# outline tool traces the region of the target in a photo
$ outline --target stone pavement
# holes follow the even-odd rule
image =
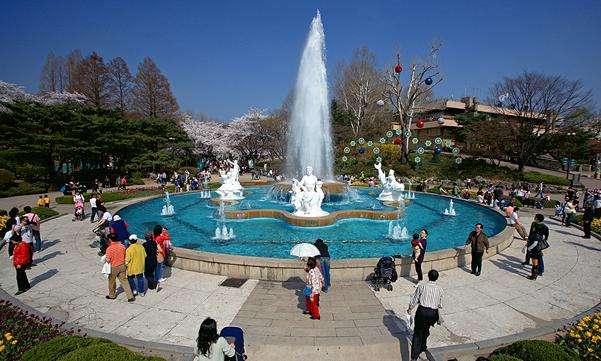
[[[116,300],[106,300],[107,281],[100,273],[101,265],[96,254],[98,250],[88,247],[93,235],[91,231],[92,226],[89,221],[72,222],[70,214],[42,223],[41,231],[45,242],[44,250],[33,257],[37,265],[27,272],[32,288],[17,298],[40,311],[57,318],[92,329],[131,337],[142,340],[193,346],[201,322],[209,316],[215,319],[220,327],[228,325],[256,284],[257,280],[249,280],[240,288],[223,287],[219,285],[226,277],[166,268],[167,281],[162,284],[159,293],[150,289],[144,297],[137,296],[135,303],[127,303],[123,293],[119,294]],[[11,294],[16,293],[15,271],[4,249],[0,263],[0,283],[2,288]],[[126,202],[109,203],[111,208],[120,206]]]
[[[47,221],[41,226],[47,247],[35,256],[38,265],[27,272],[33,288],[18,298],[29,305],[52,316],[93,329],[143,340],[192,346],[200,323],[207,316],[215,317],[219,326],[236,325],[245,328],[247,352],[251,358],[269,360],[275,359],[300,360],[309,357],[322,360],[357,360],[367,358],[386,360],[408,359],[408,335],[401,322],[410,297],[414,290],[411,280],[401,279],[394,284],[394,291],[373,292],[365,282],[335,284],[321,299],[322,321],[313,321],[303,314],[302,283],[294,282],[275,283],[250,280],[240,288],[227,288],[219,285],[226,277],[202,274],[173,269],[159,292],[149,291],[146,297],[138,297],[134,303],[127,303],[122,293],[113,302],[105,299],[107,281],[99,274],[101,266],[95,249],[88,247],[92,236],[90,222],[71,222],[71,215]],[[462,268],[443,272],[439,282],[446,292],[443,312],[444,325],[433,327],[429,347],[434,347],[478,341],[515,333],[541,326],[552,320],[570,317],[597,304],[601,297],[601,243],[597,240],[583,240],[579,230],[561,227],[556,221],[549,220],[551,248],[545,253],[546,274],[535,282],[525,279],[529,269],[521,265],[523,241],[516,239],[506,251],[485,261],[483,275],[477,278]],[[0,284],[9,294],[16,291],[14,270],[4,252],[0,260]],[[524,211],[521,216],[525,224],[529,224],[532,216]],[[111,203],[115,207],[140,200]]]

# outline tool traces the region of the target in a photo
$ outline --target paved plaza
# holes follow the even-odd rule
[[[384,360],[407,359],[407,333],[402,320],[414,287],[411,280],[401,278],[394,285],[394,290],[374,292],[366,282],[335,283],[330,291],[321,296],[322,320],[314,321],[303,314],[302,281],[276,282],[249,280],[239,288],[219,286],[225,277],[172,269],[167,271],[167,280],[158,292],[149,290],[146,297],[138,297],[134,303],[127,303],[122,293],[115,301],[106,300],[107,283],[100,273],[101,265],[95,249],[88,247],[93,235],[89,221],[72,222],[69,214],[44,223],[41,227],[46,249],[35,255],[37,265],[27,272],[33,289],[17,297],[23,302],[54,317],[92,329],[148,341],[160,342],[192,347],[202,320],[209,316],[217,320],[219,327],[230,325],[240,326],[245,329],[247,354],[254,359],[275,359],[298,360],[310,357],[327,360],[348,360],[375,357]],[[553,320],[568,318],[599,303],[601,296],[601,242],[595,239],[583,240],[578,229],[561,227],[556,221],[548,220],[551,247],[545,254],[545,275],[534,282],[526,279],[529,270],[521,265],[523,241],[516,239],[508,249],[484,262],[482,277],[475,277],[463,268],[442,272],[439,283],[445,290],[442,313],[443,325],[432,328],[429,347],[468,343],[509,335],[543,326]],[[15,273],[4,251],[0,271],[0,282],[3,289],[12,294],[16,291]],[[524,223],[529,224],[533,214],[524,212],[522,216]],[[111,203],[112,209],[135,201]]]

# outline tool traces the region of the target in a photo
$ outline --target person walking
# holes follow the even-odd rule
[[[154,235],[154,239],[157,244],[157,265],[155,271],[155,279],[157,283],[161,283],[166,280],[162,277],[162,271],[164,263],[167,258],[167,254],[169,250],[170,241],[170,237],[168,232],[166,228],[161,225],[156,225],[153,230]]]
[[[18,290],[14,295],[18,295],[23,293],[30,289],[30,285],[26,274],[26,270],[27,266],[31,263],[31,257],[29,248],[22,240],[21,235],[17,234],[12,234],[11,240],[15,245],[13,251],[13,264],[16,270],[16,274],[17,286]]]
[[[36,206],[39,207],[44,207],[44,199],[42,195],[40,195],[37,201],[37,202]]]
[[[15,229],[21,237],[22,241],[28,248],[30,256],[29,257],[29,263],[25,266],[30,269],[33,263],[33,259],[34,245],[33,246],[34,237],[32,231],[32,225],[29,220],[25,215],[21,217],[19,226]]]
[[[19,232],[19,227],[20,223],[19,212],[19,208],[14,207],[9,210],[8,214],[9,218],[5,224],[6,232],[10,231],[13,235]],[[7,250],[9,258],[12,258],[14,249],[15,243],[11,241],[8,245]]]
[[[419,239],[416,243],[412,256],[414,263],[416,272],[418,277],[416,285],[423,280],[422,265],[425,255],[427,247],[427,242],[428,232],[425,228],[420,231]],[[420,251],[418,255],[415,250],[419,246]]]
[[[112,221],[109,222],[110,232],[116,234],[119,242],[125,243],[129,238],[130,234],[128,230],[128,224],[118,215],[112,216]]]
[[[108,286],[109,294],[105,297],[112,300],[116,298],[116,279],[119,278],[120,283],[126,294],[128,302],[133,302],[135,299],[126,276],[126,267],[125,263],[126,251],[125,246],[120,242],[115,234],[112,233],[107,236],[111,242],[105,253],[107,262],[111,265],[111,272],[108,279]]]
[[[591,203],[587,203],[585,207],[584,213],[582,219],[583,228],[584,234],[583,238],[588,239],[592,238],[591,237],[591,228],[594,217],[594,211],[593,206]]]
[[[576,208],[571,198],[569,198],[566,202],[565,206],[565,210],[564,212],[566,216],[565,223],[565,227],[570,227],[576,213]]]
[[[128,237],[130,245],[126,250],[125,262],[127,269],[127,276],[129,284],[134,294],[134,296],[138,294],[141,296],[145,296],[145,288],[144,277],[146,253],[144,248],[141,244],[137,243],[138,241],[137,235],[133,234]]]
[[[91,209],[91,213],[90,222],[93,223],[96,215],[98,211],[97,204],[97,200],[96,195],[97,194],[93,193],[90,198],[89,201]]]
[[[475,230],[470,233],[467,240],[465,246],[471,245],[471,273],[477,275],[475,276],[480,276],[482,268],[482,260],[484,252],[488,253],[489,246],[489,242],[487,237],[483,230],[483,226],[480,222],[475,225]]]
[[[34,250],[38,252],[42,250],[42,241],[41,237],[40,230],[41,223],[40,218],[36,213],[32,211],[31,207],[27,206],[24,209],[25,214],[31,226],[31,233],[35,241],[35,245]]]
[[[50,197],[46,194],[44,197],[44,204],[45,208],[50,208]]]
[[[318,267],[316,267],[317,263],[315,257],[309,257],[307,263],[305,270],[307,272],[306,279],[306,284],[304,292],[306,304],[306,309],[305,314],[311,314],[311,319],[320,320],[319,303],[319,298],[321,289],[323,285],[323,277]]]
[[[148,289],[157,289],[157,281],[155,278],[155,271],[157,264],[157,245],[154,239],[152,231],[145,233],[145,241],[143,245],[146,255],[145,260],[144,275],[147,281]]]
[[[330,256],[327,244],[321,239],[317,239],[314,244],[319,251],[320,251],[320,255],[316,257],[321,267],[321,271],[324,279],[324,284],[322,290],[323,292],[327,292],[327,291],[331,285],[330,280]]]
[[[429,329],[436,323],[441,323],[438,309],[442,308],[442,303],[443,291],[441,287],[436,284],[439,274],[435,269],[428,272],[428,282],[420,283],[414,293],[407,309],[407,314],[411,316],[411,311],[417,306],[415,317],[411,349],[411,360],[418,360],[421,353],[427,351],[427,339],[429,336]]]
[[[224,337],[220,337],[217,331],[217,325],[215,320],[207,317],[202,323],[199,329],[194,352],[195,356],[194,361],[224,361],[226,357],[231,358],[235,356],[235,342],[228,342]]]
[[[549,236],[549,229],[543,222],[545,217],[541,214],[536,214],[533,222],[531,226],[527,244],[522,250],[526,255],[526,262],[523,263],[527,265],[530,258],[532,261],[532,267],[531,274],[528,278],[535,281],[538,276],[542,276],[544,272],[544,263],[542,241],[546,244]]]

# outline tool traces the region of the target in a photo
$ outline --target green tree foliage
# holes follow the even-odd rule
[[[80,175],[89,174],[98,177],[107,173],[139,171],[143,172],[175,169],[181,166],[194,163],[191,154],[192,144],[185,132],[173,120],[152,118],[131,120],[125,118],[120,111],[90,108],[74,103],[47,105],[29,102],[2,103],[8,111],[0,113],[0,163],[18,178],[30,181],[41,181],[57,184],[61,182],[59,175],[63,164],[70,164]]]

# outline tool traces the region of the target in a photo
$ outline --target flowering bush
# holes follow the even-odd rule
[[[10,218],[7,216],[0,216],[0,229],[4,229],[6,225],[6,221]]]
[[[565,328],[563,332],[555,338],[556,343],[565,347],[565,348],[578,354],[581,360],[601,360],[601,312],[597,312],[591,316],[584,316],[579,322]]]
[[[591,228],[593,232],[601,234],[601,218],[595,218],[591,224]]]
[[[34,345],[38,343],[43,342],[55,337],[61,333],[58,327],[52,324],[50,318],[43,318],[28,313],[3,300],[0,300],[0,331],[2,332],[0,350],[0,361],[5,361],[19,360],[22,354]]]

